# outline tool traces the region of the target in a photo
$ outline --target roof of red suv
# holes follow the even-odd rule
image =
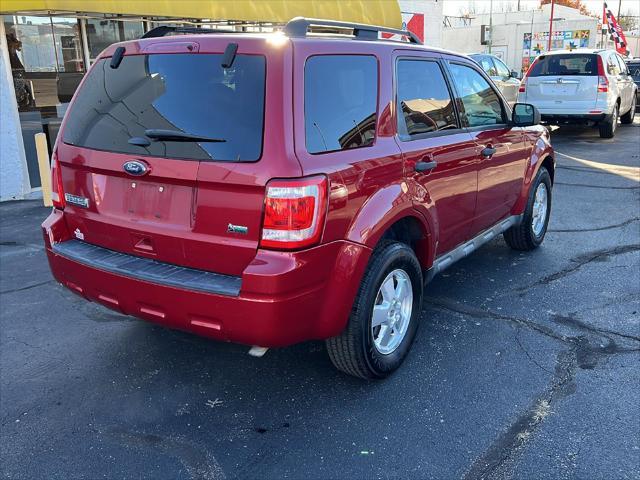
[[[100,57],[107,57],[112,55],[116,48],[131,45],[139,45],[132,51],[128,51],[129,54],[147,51],[151,45],[175,43],[185,45],[190,42],[198,48],[202,42],[205,49],[208,43],[215,39],[216,43],[223,39],[230,42],[234,40],[249,41],[261,40],[277,45],[285,43],[289,41],[293,43],[306,42],[325,44],[329,42],[342,44],[347,48],[355,42],[365,42],[372,46],[372,51],[377,48],[402,49],[410,49],[466,57],[458,53],[421,44],[413,33],[390,28],[359,24],[353,24],[329,20],[309,19],[298,17],[286,24],[282,32],[268,33],[253,33],[218,30],[210,30],[199,28],[186,28],[163,26],[150,30],[141,39],[114,44],[103,51]],[[381,31],[392,34],[397,37],[402,36],[410,41],[402,41],[390,39],[380,38]],[[318,26],[325,29],[324,33],[308,31],[313,26]],[[346,30],[339,29],[349,29],[353,34],[345,34]],[[332,33],[326,29],[338,29]]]

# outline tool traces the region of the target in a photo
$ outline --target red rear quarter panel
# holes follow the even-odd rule
[[[541,125],[529,127],[524,130],[525,137],[530,144],[530,151],[527,168],[524,175],[522,187],[520,195],[513,207],[511,213],[513,215],[519,215],[523,213],[526,207],[531,184],[543,162],[548,158],[551,158],[555,167],[555,157],[553,148],[550,142],[550,136],[547,128]]]

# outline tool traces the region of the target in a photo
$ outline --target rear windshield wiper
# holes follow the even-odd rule
[[[227,141],[224,139],[212,138],[183,132],[179,131],[159,129],[147,129],[145,132],[145,136],[154,140],[161,141],[188,142],[203,142],[220,143]]]

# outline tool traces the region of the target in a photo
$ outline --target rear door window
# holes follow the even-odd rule
[[[618,63],[615,55],[610,55],[607,61],[607,73],[610,75],[618,75],[622,72],[620,70],[620,66]]]
[[[304,92],[305,138],[307,151],[312,154],[351,149],[372,145],[375,139],[377,116],[378,82],[378,64],[375,56],[365,55],[320,55],[310,57],[305,63]]]
[[[221,66],[222,54],[156,54],[124,56],[118,68],[110,68],[110,58],[99,60],[88,75],[69,112],[64,131],[63,141],[68,144],[99,150],[137,155],[147,155],[179,159],[237,161],[254,161],[260,158],[262,150],[265,90],[265,58],[261,56],[237,55],[232,67],[226,69]],[[198,141],[183,138],[163,139],[147,137],[149,130],[167,130],[198,137]],[[128,141],[134,137],[150,143],[145,146],[133,145]]]
[[[485,78],[477,71],[469,66],[454,63],[450,63],[450,69],[452,78],[464,110],[463,120],[464,126],[471,127],[475,127],[500,124],[506,123],[506,116],[502,104],[498,95]]]
[[[425,60],[400,59],[397,64],[397,94],[398,112],[403,114],[398,114],[398,131],[401,138],[459,128],[457,121],[452,98],[441,69],[437,62]]]
[[[616,54],[615,56],[618,63],[619,67],[621,73],[627,75],[628,73],[628,69],[622,57]]]
[[[593,75],[597,75],[597,59],[595,54],[557,54],[553,55],[544,55],[537,58],[528,75],[529,77],[546,76]]]

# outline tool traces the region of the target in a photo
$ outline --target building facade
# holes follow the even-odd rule
[[[467,19],[466,25],[453,26],[443,29],[443,44],[449,49],[465,53],[491,53],[501,58],[514,71],[525,72],[533,59],[538,55],[547,51],[549,43],[549,31],[550,5],[544,5],[542,8],[528,11],[519,11],[493,14],[492,23],[492,32],[488,32],[489,14],[483,14]],[[551,35],[551,50],[587,47],[594,48],[602,43],[601,29],[598,18],[581,14],[577,9],[556,5],[554,13],[553,31]]]

